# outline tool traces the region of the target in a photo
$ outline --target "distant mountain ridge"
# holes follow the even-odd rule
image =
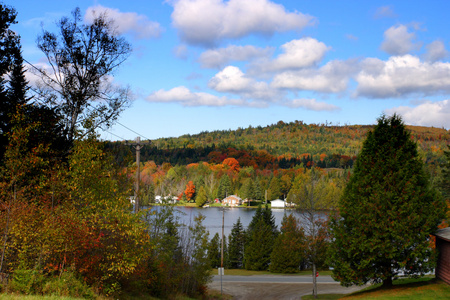
[[[305,124],[301,121],[286,123],[280,120],[278,123],[262,127],[239,128],[235,130],[218,130],[210,132],[205,131],[195,135],[185,135],[175,138],[163,138],[152,140],[150,145],[145,146],[141,152],[141,161],[148,161],[153,160],[156,164],[169,163],[173,165],[203,162],[218,163],[228,157],[234,157],[243,165],[253,166],[259,168],[272,164],[272,168],[289,168],[301,163],[307,163],[312,159],[316,165],[323,167],[351,167],[352,161],[357,157],[367,133],[374,126],[370,125],[352,125],[340,126],[325,124]],[[443,152],[450,143],[450,131],[442,128],[415,126],[406,126],[414,140],[418,143],[419,149],[427,164],[433,164],[440,163],[443,158]]]

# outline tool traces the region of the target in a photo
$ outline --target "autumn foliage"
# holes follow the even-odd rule
[[[189,181],[187,185],[186,186],[185,192],[184,192],[188,201],[190,201],[192,200],[195,193],[195,186],[193,182],[194,181]]]

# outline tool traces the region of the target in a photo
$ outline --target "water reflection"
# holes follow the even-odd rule
[[[179,218],[180,223],[187,225],[193,223],[194,218],[200,214],[200,213],[205,216],[203,224],[210,233],[209,237],[212,238],[217,232],[221,236],[222,228],[222,215],[224,209],[224,235],[229,236],[232,228],[239,218],[246,230],[256,212],[256,208],[227,208],[217,207],[201,208],[193,207],[175,206],[175,213]],[[282,220],[285,213],[288,215],[292,214],[301,221],[303,213],[297,210],[283,209],[272,209],[272,213],[275,218],[275,221],[278,229],[280,229]],[[151,209],[157,211],[162,207],[158,206],[155,206]]]

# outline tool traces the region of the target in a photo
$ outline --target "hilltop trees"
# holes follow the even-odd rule
[[[422,275],[433,268],[433,252],[429,245],[430,235],[441,221],[445,212],[445,204],[440,196],[431,188],[428,177],[425,173],[422,161],[418,154],[417,145],[411,138],[399,116],[395,115],[390,117],[381,116],[373,131],[368,134],[349,181],[339,202],[339,217],[335,218],[331,224],[334,240],[330,254],[330,261],[333,269],[333,277],[345,286],[361,285],[367,282],[383,282],[383,286],[391,286],[394,278],[400,271],[409,276]]]

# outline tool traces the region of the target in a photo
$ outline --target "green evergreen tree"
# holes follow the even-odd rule
[[[16,108],[18,104],[23,104],[24,102],[23,98],[12,97],[11,82],[8,82],[7,75],[15,75],[20,63],[15,57],[17,58],[18,52],[20,55],[20,43],[19,38],[14,31],[10,29],[10,26],[17,23],[16,18],[17,14],[15,9],[0,3],[0,159],[3,159],[5,149],[8,144],[8,139],[7,135],[11,131],[13,124],[12,125],[13,116],[16,112]],[[17,90],[15,92],[19,93],[24,91]],[[13,71],[15,73],[9,73]]]
[[[450,145],[448,145],[448,150],[443,152],[444,153],[446,160],[443,165],[441,177],[439,181],[439,187],[445,200],[447,204],[447,208],[446,221],[447,225],[450,224]]]
[[[339,217],[333,219],[331,227],[334,238],[330,253],[330,262],[333,269],[333,278],[340,281],[343,286],[360,285],[370,282],[382,282],[385,287],[392,286],[392,280],[402,271],[408,276],[420,276],[431,270],[434,264],[433,251],[430,247],[430,234],[434,232],[444,216],[445,204],[436,191],[431,188],[428,177],[424,170],[423,163],[418,153],[416,144],[411,138],[399,116],[395,115],[389,118],[382,116],[373,130],[369,132],[355,165],[353,174],[350,179],[339,202]]]
[[[279,178],[276,176],[274,176],[270,182],[268,190],[268,201],[277,199],[281,199],[282,197],[281,183]]]
[[[444,153],[446,160],[443,166],[442,171],[442,178],[440,182],[440,187],[443,195],[445,199],[450,200],[450,145],[448,145],[448,147],[447,151],[444,151]]]
[[[233,269],[239,269],[243,267],[244,250],[245,240],[245,232],[242,224],[239,217],[235,225],[234,223],[229,238],[229,244],[228,251],[229,267]]]
[[[294,273],[299,271],[302,263],[305,259],[305,235],[302,227],[298,227],[298,221],[292,214],[288,215],[285,214],[282,221],[281,234],[277,237],[271,256],[271,261],[269,269],[271,272],[282,273]]]
[[[247,199],[255,199],[254,196],[254,191],[253,180],[250,178],[246,178],[241,188],[241,192],[242,198]]]
[[[264,195],[259,179],[257,178],[254,183],[254,192],[253,199],[256,200],[262,200],[264,199]]]
[[[218,197],[221,199],[223,199],[230,195],[231,195],[232,190],[231,189],[231,181],[228,175],[225,174],[220,178],[218,190]]]
[[[155,202],[155,189],[153,184],[151,183],[147,185],[146,184],[145,191],[143,197],[141,201],[142,201],[141,205],[146,206],[147,206],[150,204]]]
[[[267,270],[270,262],[270,258],[274,245],[275,239],[277,238],[278,232],[277,228],[275,224],[275,219],[267,205],[266,205],[264,210],[261,205],[259,205],[249,225],[246,237],[246,244],[244,254],[244,264],[246,269],[251,270]]]
[[[207,197],[206,192],[203,186],[201,186],[200,189],[197,194],[195,200],[197,206],[200,207],[201,207],[206,204],[207,200]]]
[[[275,240],[272,230],[270,226],[264,222],[264,218],[259,218],[255,224],[254,230],[251,231],[248,236],[248,242],[246,243],[245,254],[245,269],[250,270],[267,270],[269,266],[270,260],[270,255],[272,251]]]
[[[210,261],[211,265],[211,268],[219,268],[221,265],[221,240],[218,233],[217,232],[211,240],[208,247],[208,257]]]
[[[227,239],[228,239],[226,235],[224,236],[224,240],[223,261],[223,267],[225,268],[229,268],[229,257],[228,246]]]

